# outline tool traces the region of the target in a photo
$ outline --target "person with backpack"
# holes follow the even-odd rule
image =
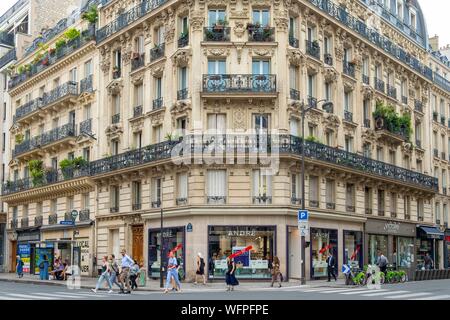
[[[48,280],[49,278],[49,273],[48,271],[49,267],[49,263],[47,255],[44,254],[40,263],[39,264],[39,272],[40,280]]]
[[[20,255],[17,255],[16,258],[17,263],[16,264],[16,271],[19,278],[22,278],[23,276],[23,269],[24,263],[21,258]]]
[[[378,253],[378,257],[376,265],[379,267],[381,272],[386,273],[388,262],[387,258],[383,255],[381,251],[379,249]]]
[[[204,258],[203,258],[201,253],[199,252],[197,255],[196,261],[197,267],[196,271],[195,280],[194,284],[196,285],[198,284],[197,281],[198,276],[202,276],[203,280],[203,285],[206,285],[206,281],[205,268],[205,263]]]
[[[115,259],[115,255],[113,254],[111,254],[112,259],[111,268],[112,269],[111,272],[110,280],[112,284],[114,284],[119,287],[121,293],[122,291],[123,293],[123,287],[119,281],[118,283],[118,278],[120,274],[119,269],[119,267],[117,262]]]
[[[130,277],[131,289],[134,290],[138,288],[138,286],[136,282],[137,277],[138,279],[139,271],[139,266],[136,260],[134,260],[134,264],[133,265],[130,269]]]

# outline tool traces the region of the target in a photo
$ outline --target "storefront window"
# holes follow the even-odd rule
[[[383,255],[387,256],[387,250],[388,236],[370,234],[368,238],[369,242],[368,241],[369,253],[369,264],[376,264],[378,257],[378,250],[379,252],[380,250]]]
[[[417,239],[417,269],[420,270],[424,268],[425,268],[424,262],[424,258],[427,252],[430,256],[432,258],[434,262],[436,262],[434,258],[433,244],[433,240],[429,239]]]
[[[1,267],[4,263],[4,251],[5,245],[4,238],[5,228],[5,224],[0,224],[0,265]]]
[[[333,255],[336,259],[336,266],[338,262],[338,234],[337,230],[311,228],[311,265],[311,277],[327,277],[327,265],[326,260],[329,252],[331,251]]]
[[[18,254],[23,262],[23,273],[30,273],[30,272],[31,252],[29,244],[21,243],[22,244],[18,244],[18,246],[17,251],[18,249],[17,256]]]
[[[356,231],[350,231],[344,230],[344,258],[343,260],[344,264],[348,264],[355,267],[363,268],[363,237],[362,232]]]
[[[448,235],[445,236],[444,249],[446,260],[445,259],[446,263],[445,268],[450,268],[450,235],[446,234]]]
[[[237,278],[251,279],[268,279],[272,277],[269,268],[269,262],[274,255],[275,227],[230,226],[210,226],[208,235],[209,257],[208,261],[209,265],[209,278],[224,278],[227,268],[226,257],[233,253],[251,245],[254,248],[246,254],[235,258],[237,266],[236,275]]]
[[[179,274],[183,280],[184,279],[185,271],[185,267],[184,263],[185,259],[185,227],[177,227],[175,228],[163,228],[163,245],[162,252],[164,273],[163,275],[165,278],[165,272],[168,260],[169,251],[181,244],[181,248],[174,253],[180,265]],[[161,261],[160,250],[161,246],[160,239],[160,229],[151,229],[149,232],[148,261],[148,273],[150,278],[160,278],[160,265]]]
[[[414,261],[414,242],[413,238],[402,237],[398,237],[397,242],[397,250],[394,250],[393,255],[393,259],[394,267],[403,268],[411,268],[412,264]],[[394,240],[395,242],[395,237]]]

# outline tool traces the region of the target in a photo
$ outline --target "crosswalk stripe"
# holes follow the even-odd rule
[[[438,295],[440,296],[423,297],[419,298],[409,299],[410,300],[437,300],[450,299],[450,295]]]
[[[343,289],[338,290],[334,290],[323,292],[326,293],[341,293],[346,292],[359,291],[363,290],[361,288],[347,289],[343,288]]]
[[[316,289],[311,289],[301,290],[304,292],[322,292],[326,293],[324,292],[334,291],[338,292],[344,290],[349,290],[344,288],[342,289],[336,290],[336,288],[314,288]]]
[[[107,297],[110,295],[98,294],[98,293],[96,294],[92,292],[93,293],[87,293],[89,292],[83,293],[72,293],[71,291],[70,295],[73,295],[81,297],[89,297],[89,298],[94,296],[99,297]],[[66,292],[55,292],[58,294],[66,294]]]
[[[47,297],[38,296],[23,294],[19,294],[9,293],[6,295],[21,298],[32,299],[47,300],[51,300],[55,298]]]
[[[0,296],[0,300],[29,300],[31,299],[20,298],[8,297],[4,296]]]
[[[401,290],[397,291],[379,292],[377,289],[377,292],[373,293],[363,294],[361,295],[365,297],[380,296],[394,294],[406,293],[410,291],[405,291]]]
[[[34,294],[45,296],[57,298],[83,298],[80,296],[71,295],[70,293],[59,294],[45,293],[39,292]]]
[[[361,294],[366,293],[370,290],[367,289],[365,290],[360,291],[344,292],[340,294],[346,295],[350,295]],[[380,290],[375,290],[378,292],[387,291],[387,289],[378,289]]]
[[[416,293],[406,294],[400,295],[388,296],[385,298],[392,299],[398,299],[409,298],[421,296],[429,295],[432,293],[428,293],[424,292],[422,293]]]

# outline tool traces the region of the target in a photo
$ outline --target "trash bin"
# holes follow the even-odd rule
[[[145,269],[141,269],[139,274],[138,285],[140,287],[145,287],[146,285],[146,271]]]

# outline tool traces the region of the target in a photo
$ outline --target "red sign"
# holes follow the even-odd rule
[[[174,253],[180,249],[182,248],[182,244],[178,244],[177,246],[168,253],[168,255],[169,257],[170,253]]]
[[[450,242],[450,236],[445,236],[445,240],[448,242]]]
[[[236,252],[228,257],[230,259],[234,258],[241,255],[246,252],[251,250],[252,248],[252,246],[249,246],[241,250]]]

